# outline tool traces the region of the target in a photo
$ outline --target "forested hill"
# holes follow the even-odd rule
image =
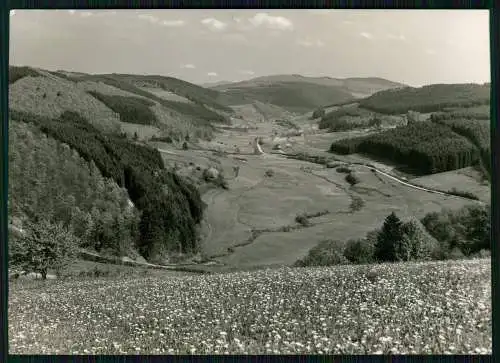
[[[10,166],[12,191],[10,195],[10,206],[12,213],[20,224],[46,219],[53,223],[62,222],[67,229],[80,224],[82,219],[92,226],[87,232],[74,232],[81,238],[80,247],[91,247],[99,251],[103,249],[118,254],[127,254],[129,249],[138,250],[146,259],[159,260],[172,251],[187,253],[197,251],[197,240],[196,225],[202,218],[202,201],[196,188],[174,173],[165,169],[162,158],[157,150],[133,142],[125,138],[102,132],[77,113],[66,111],[58,118],[41,117],[30,113],[11,110]],[[125,207],[129,197],[135,206],[129,210]],[[75,175],[83,176],[81,181],[75,182]],[[66,148],[59,143],[63,143],[72,151],[60,152]],[[30,155],[26,160],[23,155]]]
[[[410,110],[422,112],[430,112],[441,111],[446,108],[459,107],[467,107],[490,104],[490,84],[435,84],[418,88],[408,87],[381,91],[359,101],[360,107],[385,114],[398,114],[405,113]]]

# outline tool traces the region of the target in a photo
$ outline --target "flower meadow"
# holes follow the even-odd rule
[[[138,277],[73,281],[49,281],[32,284],[11,284],[9,294],[9,338],[11,354],[401,354],[492,354],[490,260],[478,260],[308,268],[286,268],[208,275]]]

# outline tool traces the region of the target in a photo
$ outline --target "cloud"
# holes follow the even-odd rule
[[[161,22],[161,25],[169,27],[178,27],[183,26],[185,25],[185,21],[181,20],[165,20]]]
[[[343,19],[342,24],[349,25],[354,24],[354,22],[349,20],[344,20]]]
[[[387,34],[387,37],[392,40],[397,40],[404,41],[406,40],[405,36],[401,34],[399,35],[391,34]]]
[[[215,72],[209,72],[208,71],[207,76],[212,77],[216,77],[217,75],[217,73]]]
[[[246,75],[254,75],[255,73],[254,71],[250,70],[240,70],[239,73]]]
[[[76,11],[74,10],[68,10],[68,12],[70,15],[74,15]]]
[[[16,15],[16,10],[11,10],[9,16],[10,14],[10,18],[11,17]]]
[[[311,41],[313,40],[299,40],[298,39],[297,44],[304,47],[322,47],[326,44],[323,41],[319,40]]]
[[[196,67],[195,65],[191,64],[185,64],[181,65],[181,68],[186,69],[195,69]]]
[[[361,32],[360,35],[361,36],[367,39],[371,39],[369,40],[373,39],[373,35],[367,32]]]
[[[436,51],[432,49],[426,49],[425,52],[426,54],[431,55],[435,55],[436,53]]]
[[[81,15],[79,16],[84,17],[89,17],[93,15],[93,13],[91,12],[86,11],[79,14]]]
[[[250,19],[248,19],[251,24],[255,27],[259,27],[263,26],[271,29],[278,30],[293,30],[293,25],[292,21],[284,17],[280,16],[272,16],[266,13],[258,13]]]
[[[227,26],[227,24],[218,20],[214,18],[206,18],[201,21],[202,24],[206,26],[215,31],[219,31],[224,30]]]
[[[144,14],[140,14],[139,16],[138,14],[138,18],[142,20],[148,21],[154,24],[159,22],[159,18],[156,17],[151,15]]]

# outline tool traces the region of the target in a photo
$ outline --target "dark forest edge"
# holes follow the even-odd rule
[[[468,127],[463,126],[459,131],[458,126],[451,127],[447,124],[431,122],[421,122],[399,127],[376,134],[366,136],[340,140],[332,144],[330,148],[331,152],[344,155],[356,153],[364,153],[378,157],[385,158],[397,163],[406,165],[417,173],[423,175],[448,171],[478,165],[483,163],[487,173],[491,172],[490,162],[485,163],[489,158],[489,148],[485,141],[489,136],[488,122],[480,120],[467,120]]]
[[[93,163],[105,178],[111,178],[118,186],[126,189],[131,200],[140,212],[140,216],[135,226],[130,228],[137,230],[131,234],[133,244],[142,256],[151,261],[160,260],[170,253],[174,252],[186,254],[195,253],[198,249],[198,238],[196,226],[201,220],[204,207],[198,190],[187,181],[173,172],[165,169],[161,155],[157,150],[111,134],[103,134],[78,114],[71,112],[64,112],[59,119],[51,119],[13,110],[10,111],[11,119],[36,125],[42,132],[77,151],[79,155],[89,163]],[[93,247],[97,250],[107,247],[119,252],[119,246],[113,246],[112,231],[102,231],[95,236],[96,240]],[[44,220],[44,215],[34,215],[34,220]],[[60,221],[52,220],[56,224]]]

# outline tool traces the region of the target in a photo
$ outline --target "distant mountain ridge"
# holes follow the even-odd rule
[[[225,82],[223,81],[211,84],[205,84],[204,87],[215,89],[219,91],[225,91],[229,89],[254,87],[278,83],[301,82],[331,87],[340,87],[352,93],[364,93],[368,96],[379,91],[394,88],[406,87],[407,85],[400,83],[377,77],[351,77],[347,78],[319,77],[312,77],[295,74],[288,75],[275,75],[258,77],[243,81],[237,82]]]
[[[348,102],[358,99],[368,97],[378,92],[393,89],[408,87],[404,84],[376,77],[355,77],[342,79],[329,77],[311,77],[294,74],[283,74],[258,77],[252,79],[236,82],[220,82],[203,85],[209,89],[221,92],[220,102],[230,105],[235,105],[239,103],[254,100],[279,106],[290,112],[304,113],[323,106]]]

